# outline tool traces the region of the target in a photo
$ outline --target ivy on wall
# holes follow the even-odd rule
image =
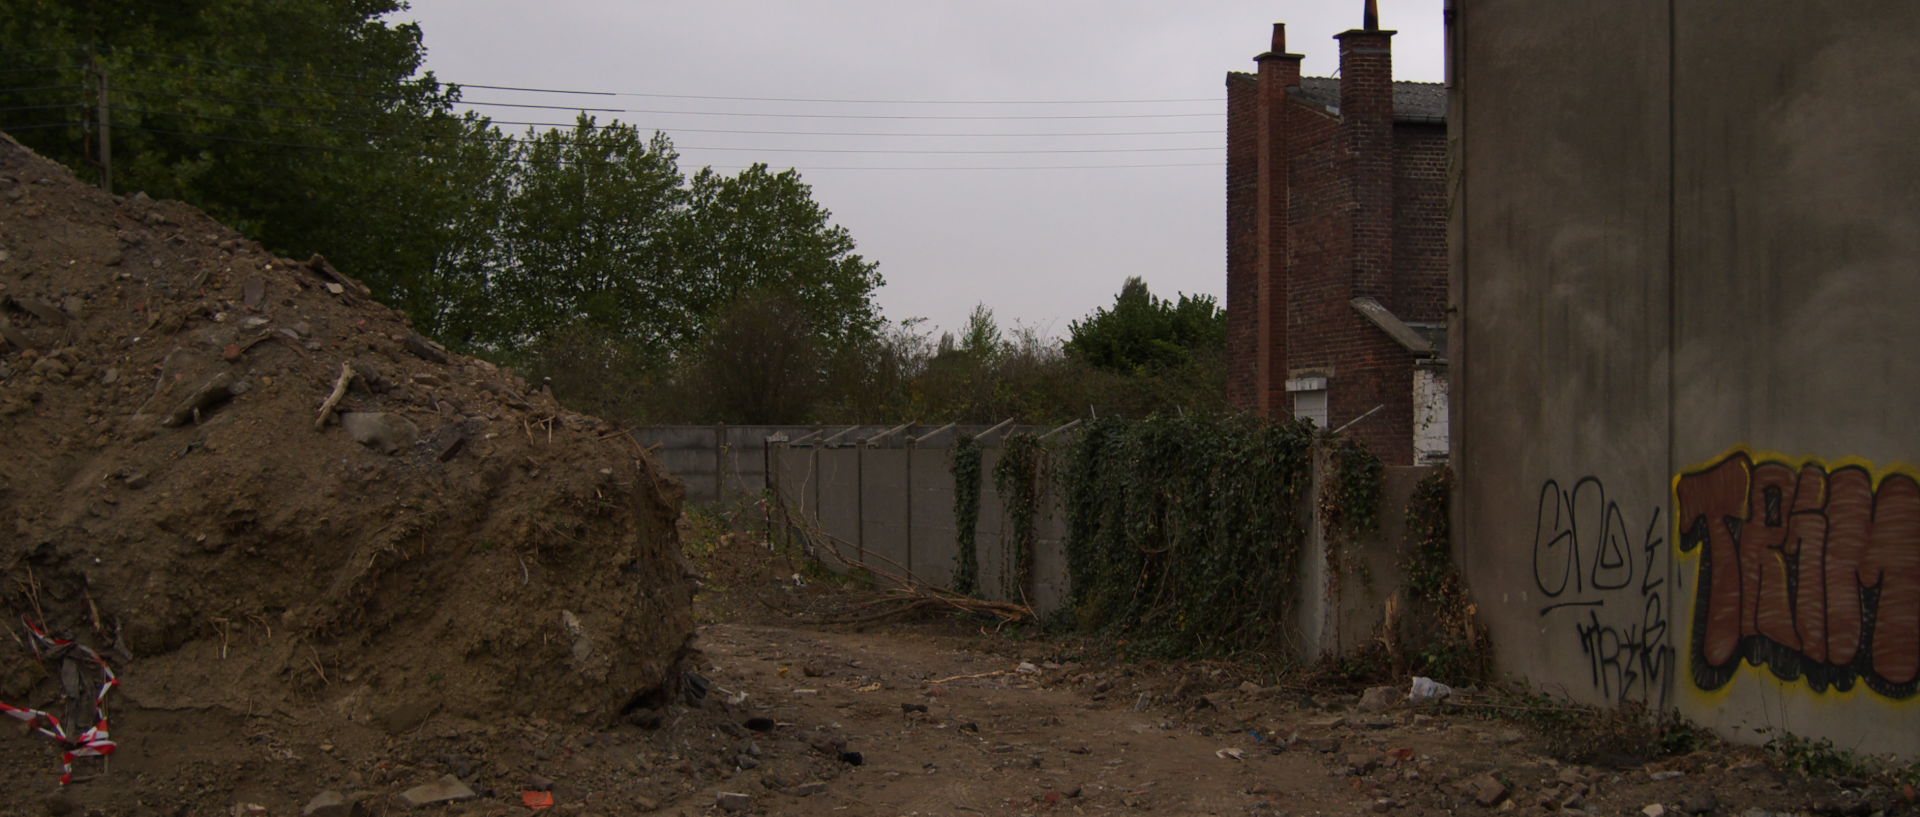
[[[976,534],[980,508],[982,452],[972,435],[959,434],[951,448],[950,468],[955,483],[954,506],[957,552],[951,588],[954,592],[971,596],[978,592],[978,561]]]
[[[1071,601],[1082,628],[1128,634],[1137,646],[1167,655],[1215,654],[1278,648],[1289,613],[1311,469],[1312,425],[1295,421],[1268,422],[1246,417],[1153,417],[1139,421],[1093,420],[1067,452],[1059,476],[1064,491]]]
[[[1411,673],[1461,681],[1487,678],[1490,661],[1489,641],[1476,619],[1476,613],[1453,556],[1450,538],[1449,507],[1452,484],[1452,472],[1444,467],[1418,482],[1406,508],[1407,540],[1402,561],[1405,578],[1406,609],[1396,630],[1397,662]]]
[[[1003,579],[1006,598],[1018,600],[1028,598],[1030,594],[1041,483],[1044,478],[1044,446],[1031,434],[1019,433],[1008,436],[994,474],[996,489],[1004,505],[1011,530],[1009,569]]]
[[[1318,499],[1320,519],[1326,542],[1326,564],[1330,579],[1329,592],[1336,591],[1343,577],[1354,570],[1364,571],[1364,566],[1357,563],[1352,567],[1354,545],[1361,537],[1378,530],[1378,514],[1384,469],[1382,461],[1361,443],[1350,437],[1327,435],[1325,439],[1328,468]]]

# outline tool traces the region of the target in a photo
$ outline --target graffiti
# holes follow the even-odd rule
[[[1674,485],[1681,551],[1701,554],[1689,659],[1694,680],[1701,689],[1716,690],[1729,682],[1745,659],[1785,682],[1804,680],[1814,692],[1851,690],[1857,681],[1894,700],[1914,698],[1920,674],[1920,483],[1906,473],[1885,474],[1876,487],[1872,471],[1857,464],[1829,469],[1819,462],[1755,461],[1743,450],[1676,478]]]
[[[1588,476],[1565,488],[1551,478],[1540,487],[1531,564],[1537,590],[1550,601],[1538,611],[1542,618],[1572,618],[1573,633],[1586,657],[1594,687],[1608,699],[1664,705],[1676,654],[1669,642],[1665,589],[1669,567],[1659,508],[1653,509],[1644,528],[1631,528],[1626,514],[1598,478]]]

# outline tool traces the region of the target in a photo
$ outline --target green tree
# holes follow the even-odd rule
[[[433,302],[448,295],[429,280],[454,222],[479,165],[445,151],[485,134],[485,121],[451,113],[458,92],[419,72],[424,52],[418,27],[384,20],[405,5],[394,0],[220,0],[93,2],[19,0],[0,9],[0,50],[7,51],[10,80],[0,95],[0,129],[10,129],[27,145],[90,176],[96,173],[92,117],[97,65],[110,75],[114,188],[187,201],[281,253],[297,257],[320,251],[389,300]]]
[[[658,364],[669,362],[669,352],[696,337],[699,326],[685,296],[686,287],[673,250],[679,223],[684,219],[686,195],[670,141],[662,135],[643,137],[634,126],[616,123],[601,126],[583,115],[572,129],[530,133],[513,146],[510,192],[500,209],[499,238],[488,279],[491,315],[481,339],[486,347],[506,355],[555,335],[597,334],[651,353]]]
[[[1125,281],[1111,308],[1100,308],[1084,319],[1070,323],[1067,353],[1097,368],[1127,373],[1176,367],[1194,360],[1196,355],[1225,346],[1225,315],[1211,296],[1181,294],[1175,302],[1153,296],[1142,279],[1132,276]]]
[[[688,185],[688,208],[679,249],[691,311],[709,317],[751,291],[777,292],[802,313],[826,354],[871,338],[880,330],[882,322],[871,295],[883,283],[876,264],[855,253],[855,243],[847,230],[830,222],[831,213],[813,199],[811,189],[793,169],[772,174],[764,164],[756,164],[729,178],[707,167],[694,175]]]

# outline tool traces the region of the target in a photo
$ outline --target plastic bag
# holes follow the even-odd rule
[[[1441,699],[1449,697],[1453,694],[1452,688],[1426,677],[1413,677],[1411,685],[1411,689],[1408,698],[1409,702],[1416,702]]]

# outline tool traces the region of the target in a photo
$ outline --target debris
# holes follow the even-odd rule
[[[237,380],[231,372],[222,371],[192,392],[177,404],[160,425],[167,427],[177,427],[197,420],[203,412],[217,406],[246,391],[245,384]]]
[[[331,392],[321,405],[315,425],[316,430],[323,430],[331,418],[334,409],[346,394],[355,375],[351,364],[343,363],[338,377]]]
[[[66,316],[56,307],[34,298],[24,298],[15,296],[10,299],[11,304],[17,308],[33,315],[40,320],[52,326],[60,326],[66,324]]]
[[[1383,686],[1369,687],[1360,697],[1357,708],[1362,712],[1370,713],[1382,711],[1392,707],[1402,699],[1395,687]]]
[[[1643,807],[1640,811],[1646,817],[1666,817],[1668,811],[1663,804],[1655,803]]]
[[[825,793],[827,789],[827,783],[820,781],[811,781],[800,785],[793,788],[792,792],[797,796],[804,797]]]
[[[1508,797],[1508,789],[1506,785],[1490,774],[1482,774],[1466,781],[1465,785],[1469,794],[1475,802],[1484,807],[1493,807]]]
[[[772,718],[762,717],[754,717],[746,720],[743,725],[748,729],[759,732],[770,732],[775,728],[776,723]]]
[[[1681,771],[1671,770],[1661,770],[1649,772],[1649,778],[1654,781],[1662,781],[1684,777],[1685,773]]]
[[[1223,759],[1240,760],[1244,760],[1244,751],[1239,748],[1223,748],[1216,751],[1216,757]]]
[[[417,808],[433,804],[459,802],[475,799],[478,795],[462,781],[449,773],[434,781],[411,788],[397,796],[398,802],[408,808]]]
[[[423,359],[442,365],[449,363],[449,358],[445,348],[415,332],[407,334],[402,343],[408,351]]]
[[[864,764],[864,758],[861,752],[855,751],[842,751],[839,755],[839,760],[844,763],[854,766],[860,766]]]
[[[332,286],[326,287],[337,295],[347,291],[352,293],[354,297],[366,298],[371,296],[371,290],[363,284],[337,270],[321,254],[313,254],[304,266],[316,275],[339,285],[338,289]]]
[[[1720,807],[1720,802],[1714,792],[1706,788],[1700,788],[1684,796],[1680,801],[1679,810],[1687,814],[1696,815],[1714,812]]]
[[[1407,701],[1416,702],[1449,698],[1453,693],[1452,688],[1426,677],[1413,677]]]
[[[522,804],[529,809],[537,811],[549,808],[554,805],[554,796],[550,790],[528,790],[522,792]]]
[[[1040,672],[1040,668],[1030,662],[1023,661],[1014,668],[1014,673],[1024,675],[1036,674]]]
[[[725,811],[734,812],[744,812],[751,808],[751,797],[745,793],[721,792],[716,796],[716,805]]]
[[[341,415],[342,426],[354,441],[378,449],[384,453],[391,454],[411,446],[417,440],[419,433],[418,427],[410,421],[398,415],[384,412],[349,412]]]
[[[362,812],[358,800],[348,798],[333,790],[325,790],[314,796],[301,810],[302,817],[355,817]]]

